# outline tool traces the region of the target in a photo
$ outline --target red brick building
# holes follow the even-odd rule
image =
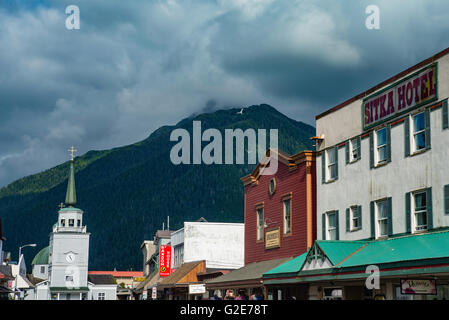
[[[302,254],[311,246],[316,237],[316,194],[315,153],[311,151],[304,151],[295,155],[290,156],[282,152],[278,152],[278,169],[275,175],[259,175],[263,167],[260,163],[250,175],[241,178],[244,185],[245,199],[245,265],[250,263],[296,256]]]

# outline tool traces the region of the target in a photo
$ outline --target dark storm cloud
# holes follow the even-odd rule
[[[0,166],[0,187],[25,175],[46,169],[68,159],[66,149],[73,144],[81,154],[91,149],[104,149],[135,142],[146,137],[158,126],[175,123],[189,115],[225,107],[234,107],[265,103],[271,104],[290,117],[313,124],[315,115],[372,86],[448,46],[448,4],[442,0],[426,1],[412,0],[408,1],[262,0],[134,0],[4,1],[0,2]],[[79,6],[81,13],[81,30],[69,31],[65,29],[65,7],[73,4]],[[365,29],[365,7],[371,4],[379,5],[381,15],[381,30]]]

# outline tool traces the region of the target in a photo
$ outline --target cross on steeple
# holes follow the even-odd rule
[[[60,209],[64,208],[66,206],[62,203],[61,203],[58,205]]]
[[[74,159],[74,153],[78,150],[74,149],[74,148],[73,144],[72,147],[68,150],[71,154],[71,161],[75,160]]]

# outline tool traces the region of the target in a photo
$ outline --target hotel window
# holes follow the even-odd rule
[[[449,128],[449,116],[448,107],[448,103],[447,99],[442,102],[442,126],[443,130]]]
[[[322,215],[322,222],[323,226],[322,230],[323,240],[339,240],[339,226],[338,211],[332,211]]]
[[[419,231],[428,229],[427,228],[427,224],[426,211],[427,213],[426,207],[427,209],[426,202],[426,192],[421,192],[419,193],[415,193],[413,194],[414,202],[414,231]]]
[[[414,152],[416,152],[422,150],[426,148],[426,135],[425,116],[424,112],[422,112],[412,117],[414,118],[413,119],[413,142]]]
[[[385,162],[387,159],[387,130],[388,129],[385,128],[378,130],[376,134],[377,138],[377,163]]]
[[[404,120],[404,130],[405,146],[404,151],[406,157],[426,150],[430,149],[431,145],[430,140],[430,110],[426,108],[426,111],[410,116],[406,117]]]
[[[69,227],[74,227],[74,219],[69,219]]]
[[[287,234],[291,232],[291,199],[288,199],[283,201],[284,213],[284,234]]]
[[[390,236],[393,234],[392,229],[392,198],[389,198],[377,201],[372,201],[370,206],[371,222],[371,238],[377,238]]]
[[[327,150],[327,159],[328,157],[327,166],[327,174],[328,178],[327,181],[329,181],[337,179],[338,175],[338,147],[334,147],[334,148]]]
[[[425,230],[429,230],[433,229],[432,199],[432,188],[426,188],[428,189],[412,192],[406,193],[406,231],[409,233],[413,233]]]
[[[357,137],[355,138],[347,141],[346,144],[346,164],[347,164],[358,161],[361,157],[361,137]]]
[[[359,230],[362,228],[362,223],[361,206],[350,206],[352,207],[346,209],[346,230],[347,232]]]
[[[100,292],[99,294],[98,292],[98,300],[105,300],[105,293],[104,292]]]
[[[259,241],[263,239],[263,208],[260,208],[256,210],[257,216],[257,240]]]
[[[370,133],[370,164],[371,168],[387,163],[391,161],[391,129],[389,125],[376,131]]]

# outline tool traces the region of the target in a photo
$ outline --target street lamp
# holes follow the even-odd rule
[[[17,272],[15,278],[15,288],[14,293],[16,296],[17,290],[17,283],[18,275],[20,271],[20,267],[19,265],[21,254],[21,252],[22,248],[29,247],[36,247],[36,244],[34,243],[30,244],[27,244],[19,247],[19,254],[17,264]]]

